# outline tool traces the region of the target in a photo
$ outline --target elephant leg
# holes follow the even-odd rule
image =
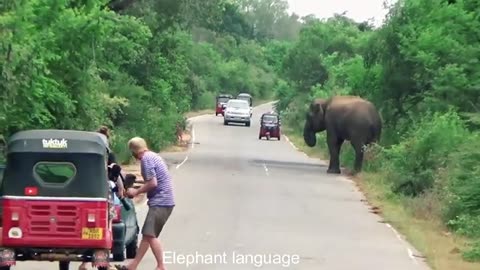
[[[327,134],[327,141],[329,149],[330,159],[329,166],[327,172],[327,173],[332,174],[339,174],[341,173],[340,168],[339,156],[342,144],[343,144],[344,140],[333,135],[331,135]]]
[[[352,142],[352,145],[354,149],[355,153],[354,173],[354,174],[358,173],[362,170],[364,155],[364,153],[366,146],[364,143],[355,141],[356,142]]]

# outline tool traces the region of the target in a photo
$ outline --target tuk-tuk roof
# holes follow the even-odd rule
[[[105,149],[108,149],[108,141],[105,135],[95,132],[71,130],[45,129],[43,130],[29,130],[17,132],[8,140],[7,147],[7,156],[9,153],[22,152],[51,152],[82,153],[87,153],[104,155],[106,154]]]
[[[277,113],[273,112],[265,112],[267,113],[263,113],[262,116],[262,117],[265,116],[276,116],[278,119],[279,115]]]
[[[250,94],[246,93],[240,93],[240,95],[239,93],[237,97],[252,97]]]
[[[219,94],[215,97],[220,98],[224,97],[229,98],[233,98],[233,96],[229,94]]]

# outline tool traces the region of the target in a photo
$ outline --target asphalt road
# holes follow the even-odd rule
[[[198,270],[237,270],[261,269],[330,270],[406,270],[429,269],[421,259],[415,257],[416,251],[376,215],[369,212],[369,208],[361,201],[363,197],[357,190],[352,182],[340,176],[327,175],[325,165],[316,159],[309,158],[294,148],[284,136],[280,141],[258,140],[260,114],[271,109],[271,105],[263,105],[254,109],[253,119],[251,127],[233,125],[224,127],[222,117],[209,115],[192,118],[194,132],[192,148],[186,153],[173,153],[163,155],[170,162],[175,184],[176,207],[161,236],[166,254],[167,270],[193,269]],[[55,263],[38,263],[21,263],[14,269],[42,270],[57,269]],[[150,250],[138,269],[155,269],[155,261]],[[137,205],[138,216],[142,225],[146,212],[146,205]]]

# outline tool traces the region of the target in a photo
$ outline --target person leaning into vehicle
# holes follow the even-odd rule
[[[96,131],[99,133],[105,135],[106,139],[105,143],[107,144],[108,159],[106,160],[107,164],[107,171],[113,167],[116,163],[115,155],[113,153],[109,146],[108,148],[110,136],[110,131],[107,126],[102,126]],[[108,228],[112,231],[112,221],[116,214],[112,194],[110,194],[108,202],[108,209],[109,207],[108,215],[109,219]],[[118,186],[117,197],[122,199],[124,196],[124,190],[122,181],[119,181],[115,184]],[[83,262],[78,266],[78,270],[87,270],[87,262]],[[113,179],[107,179],[107,184],[110,191],[112,187],[109,181]],[[109,176],[108,178],[110,178],[110,174]]]
[[[174,200],[172,179],[165,162],[157,153],[149,150],[144,139],[138,137],[134,137],[128,141],[128,146],[133,155],[141,164],[141,174],[144,180],[144,185],[138,189],[130,188],[126,191],[127,196],[132,197],[136,196],[142,193],[147,193],[148,205],[149,209],[142,229],[142,239],[140,243],[136,257],[125,265],[116,265],[117,270],[137,270],[139,263],[150,246],[157,262],[157,266],[155,270],[166,270],[163,261],[163,252],[161,244],[158,238],[163,228],[171,214],[175,205]]]
[[[105,126],[101,126],[97,131],[97,132],[106,136],[107,140],[110,140],[110,132],[109,128]],[[116,158],[112,151],[109,151],[108,156],[108,165],[115,164],[117,163]]]
[[[110,172],[115,164],[116,166],[116,160],[115,156],[109,147],[107,147],[108,157],[106,161],[107,170],[109,171],[107,182],[108,188],[112,188],[108,180],[114,180]],[[109,228],[111,231],[112,225],[112,221],[116,213],[115,211],[113,197],[109,197]],[[99,133],[105,135],[106,139],[106,144],[109,145],[110,133],[108,127],[102,126],[96,131]],[[118,186],[118,190],[116,193],[118,198],[123,198],[125,193],[122,181],[117,181],[116,185]],[[79,265],[78,270],[87,270],[86,265],[87,267],[87,262],[83,262]]]
[[[112,175],[112,169],[117,163],[116,158],[113,152],[110,148],[107,148],[108,153],[108,157],[107,166],[109,169],[109,173],[108,178],[113,181],[115,182],[116,178],[118,178],[118,175]],[[110,136],[110,132],[109,128],[105,126],[101,126],[97,131],[99,133],[105,135],[106,139],[107,139],[106,143],[109,144]],[[123,183],[124,182],[120,181],[116,183],[119,191],[117,192],[117,196],[121,199],[124,195],[124,190]]]

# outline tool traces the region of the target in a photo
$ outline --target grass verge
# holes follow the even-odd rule
[[[186,113],[185,116],[186,118],[190,118],[193,117],[207,114],[211,114],[213,115],[215,114],[215,110],[213,109],[202,109],[204,110],[193,111]]]
[[[365,195],[370,205],[379,209],[379,214],[384,220],[392,225],[398,231],[424,256],[426,261],[431,268],[435,270],[473,270],[480,269],[479,263],[472,263],[464,261],[459,251],[468,245],[467,239],[449,233],[440,220],[429,212],[434,210],[436,206],[434,200],[428,196],[413,200],[405,199],[391,193],[383,175],[379,173],[362,173],[351,179],[355,182],[357,186]],[[289,138],[292,143],[301,151],[312,157],[328,161],[328,156],[325,142],[319,141],[316,147],[310,148],[304,144],[302,136],[287,127],[283,127],[283,131]],[[344,144],[344,148],[348,147],[348,144]],[[423,258],[416,258],[420,260]]]

